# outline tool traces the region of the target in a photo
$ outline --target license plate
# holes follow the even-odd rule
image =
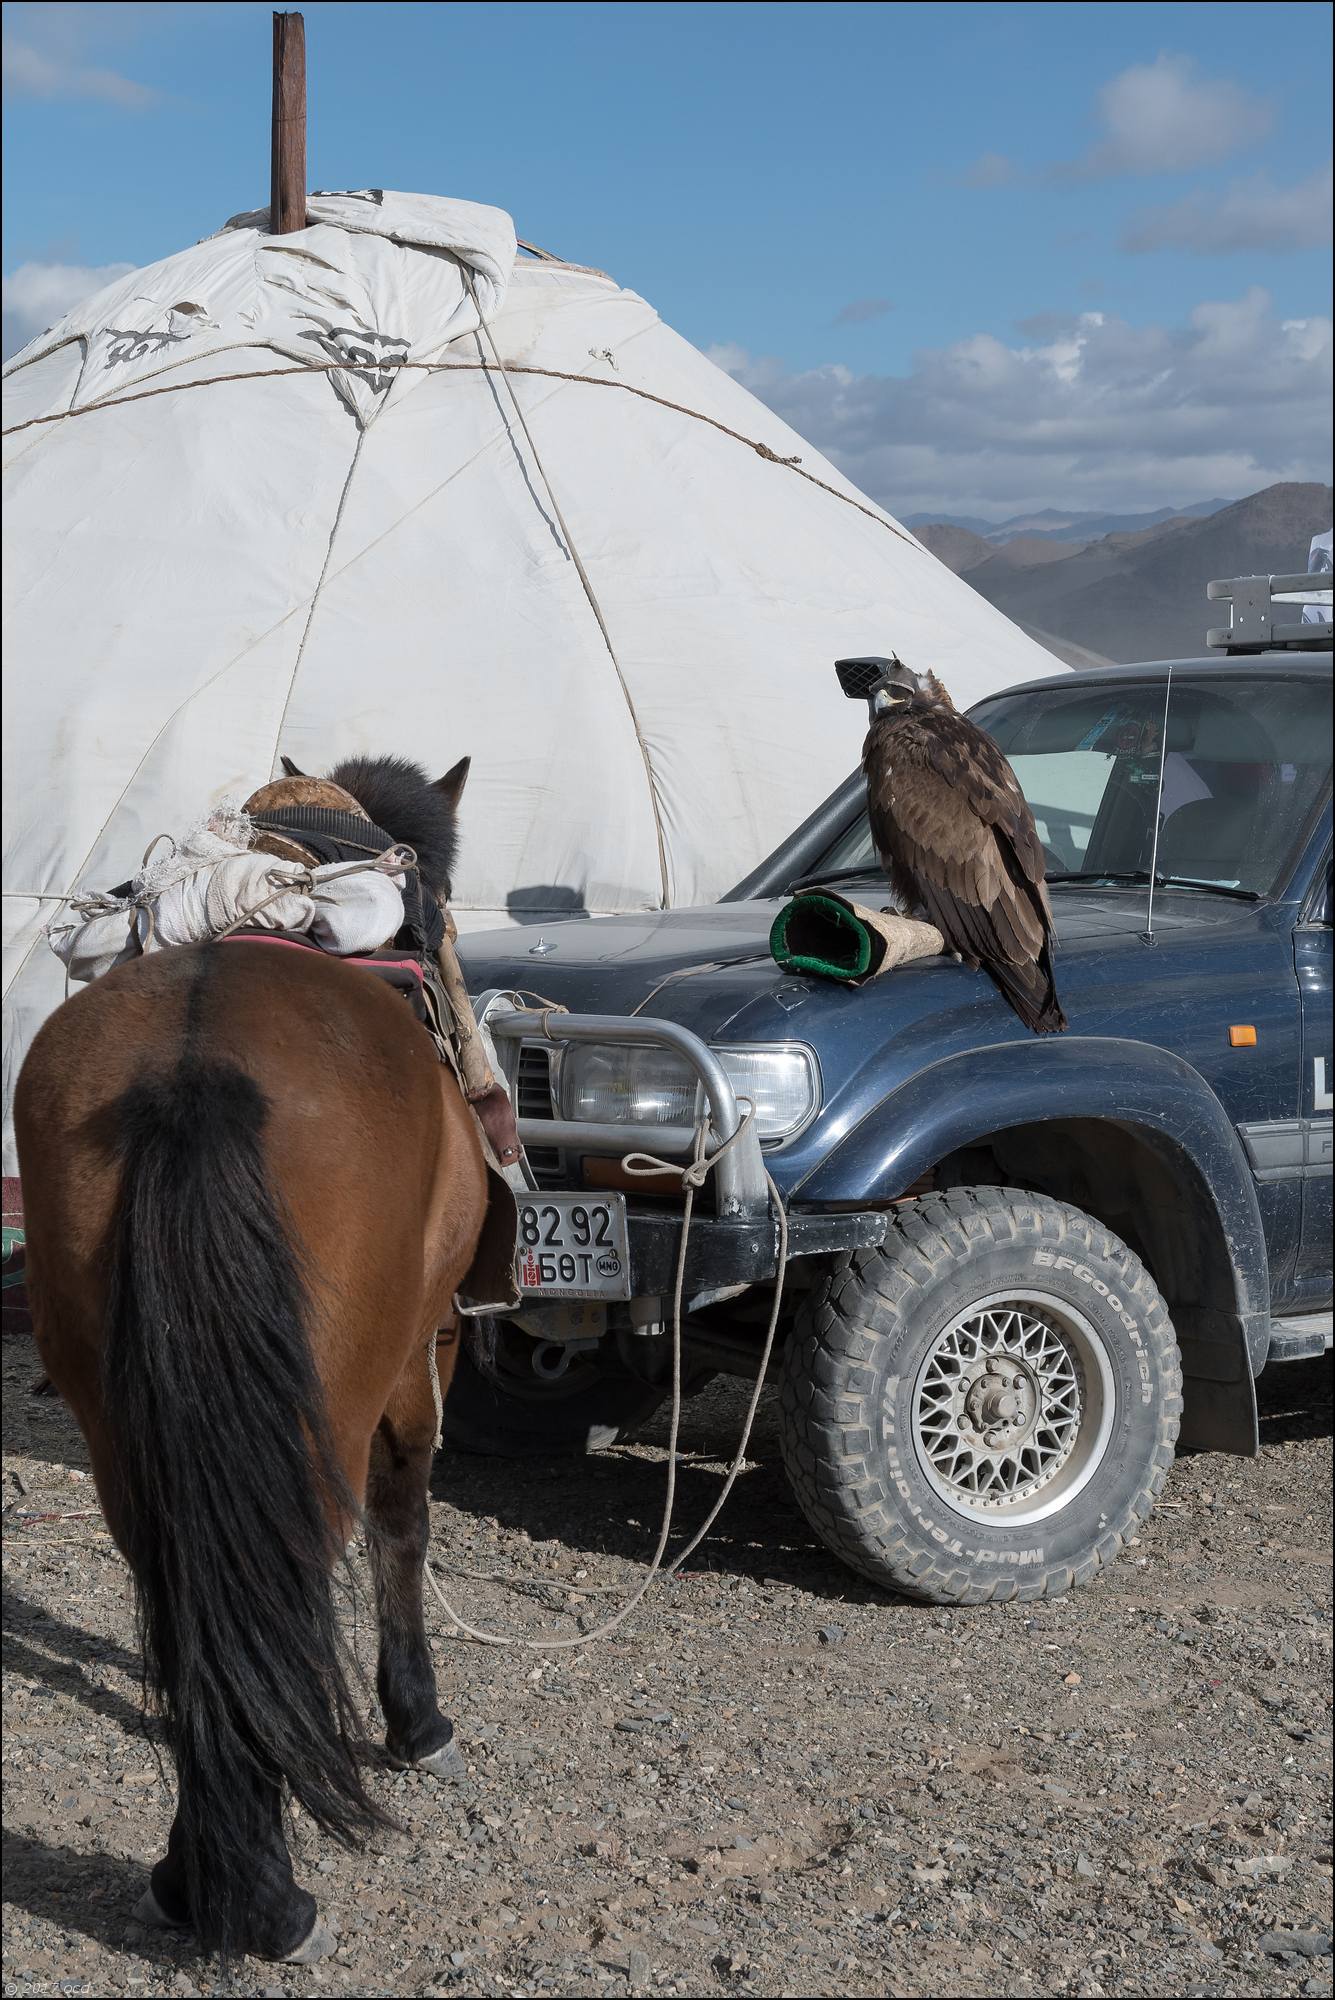
[[[619,1194],[591,1196],[573,1193],[544,1194],[518,1203],[516,1248],[519,1287],[526,1294],[545,1299],[568,1297],[624,1300],[630,1298],[630,1274],[625,1197]]]

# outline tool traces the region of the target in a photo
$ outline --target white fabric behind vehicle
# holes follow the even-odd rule
[[[787,426],[611,279],[561,263],[517,259],[510,218],[474,204],[366,190],[311,197],[308,229],[271,239],[254,215],[95,294],[5,367],[5,1104],[32,1033],[61,996],[61,971],[39,940],[70,892],[124,878],[153,836],[228,791],[245,795],[277,769],[279,748],[317,772],[349,752],[406,751],[437,772],[473,752],[454,905],[461,930],[578,908],[594,914],[712,899],[744,874],[856,764],[865,719],[837,693],[831,662],[846,652],[883,651],[941,674],[958,704],[1061,665],[954,576]],[[506,366],[498,372],[478,308]]]

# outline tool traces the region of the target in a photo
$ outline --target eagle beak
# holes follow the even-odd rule
[[[902,675],[903,669],[898,659],[892,656],[864,656],[836,661],[836,674],[843,692],[848,699],[866,698],[872,720],[894,707],[891,691],[897,684],[892,677],[892,669]]]

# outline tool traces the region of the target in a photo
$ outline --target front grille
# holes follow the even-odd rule
[[[551,1049],[542,1043],[523,1043],[520,1049],[515,1079],[515,1107],[517,1116],[522,1119],[550,1121],[555,1115],[552,1090]],[[529,1146],[525,1149],[529,1165],[539,1186],[560,1186],[566,1177],[563,1156],[559,1150]]]

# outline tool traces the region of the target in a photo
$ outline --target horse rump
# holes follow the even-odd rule
[[[257,1947],[246,1926],[258,1880],[277,1835],[283,1783],[322,1829],[350,1846],[387,1821],[368,1796],[357,1768],[362,1741],[334,1610],[331,1574],[343,1527],[356,1510],[332,1447],[323,1394],[305,1331],[306,1297],[298,1260],[266,1177],[262,1140],[268,1105],[256,1082],[234,1065],[186,1059],[172,1072],[131,1085],[116,1107],[122,1180],[110,1278],[104,1364],[104,1407],[116,1469],[117,1527],[136,1585],[147,1685],[161,1707],[178,1774],[179,1808],[172,1843],[198,1942],[224,1954]],[[266,1940],[280,1951],[300,1940]]]

